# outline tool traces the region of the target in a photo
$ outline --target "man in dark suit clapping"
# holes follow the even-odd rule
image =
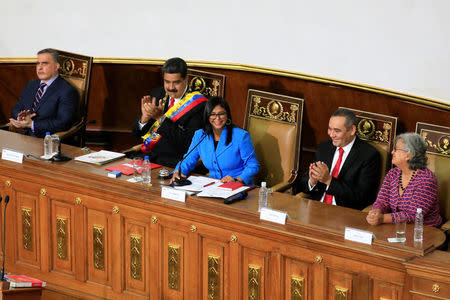
[[[345,109],[339,109],[334,112],[329,121],[328,130],[328,134],[331,139],[321,142],[315,155],[314,162],[310,164],[309,170],[305,175],[301,177],[299,184],[299,190],[310,194],[313,199],[329,204],[343,206],[361,210],[374,202],[377,194],[380,176],[380,155],[376,149],[360,139],[356,135],[356,117],[352,111]]]
[[[12,110],[10,122],[16,129],[21,130],[25,134],[38,137],[43,137],[47,131],[53,133],[69,129],[72,124],[73,118],[76,112],[78,100],[78,93],[71,85],[58,75],[58,70],[60,66],[58,62],[58,53],[52,49],[44,49],[38,52],[36,67],[36,71],[38,78],[27,83],[23,90],[20,98]]]

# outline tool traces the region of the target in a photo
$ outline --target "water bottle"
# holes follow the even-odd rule
[[[51,132],[46,132],[46,134],[44,138],[44,157],[47,158],[51,158],[52,156],[52,150],[53,152],[52,143],[52,139],[50,133]]]
[[[266,182],[261,182],[261,186],[259,190],[259,206],[258,211],[262,210],[260,209],[267,206],[268,190],[266,186]]]
[[[414,237],[414,242],[417,243],[421,243],[423,240],[423,217],[422,208],[417,208],[417,210],[415,218]]]
[[[51,134],[52,142],[52,156],[59,154],[60,144],[60,139],[58,135],[57,134],[53,134],[52,136]]]
[[[142,181],[143,185],[147,185],[151,183],[151,164],[149,158],[149,156],[145,156],[144,159],[142,167]]]

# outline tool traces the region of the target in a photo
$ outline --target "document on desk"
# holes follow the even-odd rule
[[[203,176],[189,176],[187,179],[193,184],[182,186],[174,186],[175,189],[183,190],[188,191],[199,192],[208,187],[214,185],[221,182],[219,181],[221,180]]]
[[[204,188],[201,192],[197,194],[197,196],[202,197],[222,198],[225,199],[229,197],[244,191],[250,188],[249,186],[243,186],[232,191],[229,191],[218,188],[218,186],[222,184],[220,181],[210,186]]]
[[[100,165],[119,159],[125,156],[125,154],[121,153],[103,150],[100,150],[102,151],[89,153],[81,156],[75,157],[74,160],[89,163]]]

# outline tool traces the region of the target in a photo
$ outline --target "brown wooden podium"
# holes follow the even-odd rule
[[[5,281],[6,282],[1,282],[0,287],[0,300],[40,300],[41,298],[42,292],[42,288],[40,287],[26,288],[19,288],[9,289],[9,283]]]

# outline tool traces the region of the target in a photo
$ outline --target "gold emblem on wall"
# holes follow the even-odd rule
[[[369,141],[375,141],[385,143],[389,143],[390,138],[391,134],[392,124],[388,122],[384,122],[381,130],[377,130],[377,127],[372,119],[365,118],[360,116],[357,118],[361,118],[357,125],[357,133],[358,137],[364,140]]]
[[[298,109],[299,111],[299,105],[283,101],[278,100],[264,99],[258,96],[252,96],[253,109],[251,114],[258,117],[267,118],[290,123],[295,123],[297,119]]]
[[[142,253],[141,255],[142,247],[141,243],[142,239],[143,238],[139,235],[130,234],[130,273],[132,278],[136,280],[142,280]]]
[[[292,276],[291,279],[291,300],[303,300],[304,298],[304,278],[302,277]]]
[[[93,258],[94,268],[100,270],[104,270],[105,268],[105,259],[104,238],[104,228],[101,226],[93,226]]]
[[[341,287],[335,286],[334,292],[334,299],[337,300],[347,300],[348,298],[348,290],[347,288],[343,288]]]
[[[179,290],[180,286],[179,284],[180,280],[180,246],[168,244],[168,287],[171,289],[175,290]]]
[[[421,135],[424,139],[427,144],[428,148],[431,148],[437,152],[436,154],[439,154],[445,156],[450,156],[450,136],[446,134],[438,136],[436,143],[432,142],[434,141],[429,137],[429,132],[422,130]],[[435,153],[428,150],[427,152],[433,153]]]
[[[27,207],[23,207],[21,208],[22,216],[22,238],[23,248],[26,250],[31,251],[33,250],[32,239],[32,209]]]
[[[248,299],[251,300],[259,300],[260,298],[260,269],[262,269],[258,266],[253,265],[249,265],[248,268]]]
[[[208,255],[208,299],[215,300],[219,300],[220,298],[220,266],[219,261],[220,263],[220,256]]]
[[[63,55],[59,55],[59,64],[60,62],[59,74],[64,77],[70,77],[85,78],[87,74],[87,61],[80,59],[70,57]]]
[[[57,257],[62,260],[67,260],[68,255],[67,254],[67,246],[68,242],[67,237],[68,237],[67,232],[67,224],[68,218],[64,217],[58,217],[57,215],[56,220],[56,231],[57,235],[56,240],[56,249]]]
[[[203,78],[199,76],[196,76],[192,78],[189,84],[189,90],[190,92],[194,92],[195,91],[200,93],[203,94],[206,88],[206,84],[204,79]]]

